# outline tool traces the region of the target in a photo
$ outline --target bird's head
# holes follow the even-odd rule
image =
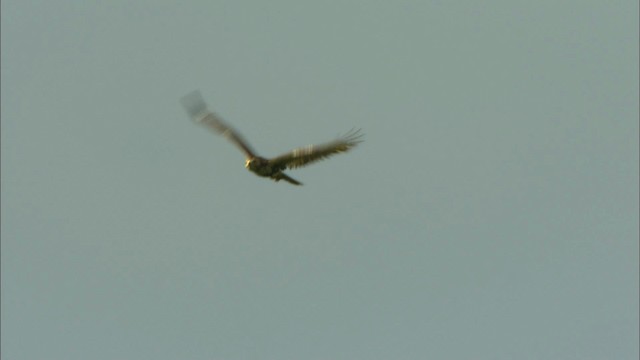
[[[255,158],[247,158],[245,162],[245,168],[250,169],[254,168],[255,166]]]
[[[268,160],[260,157],[250,157],[252,158],[247,158],[245,162],[245,167],[249,170],[253,172],[260,173],[268,172],[270,171],[270,167],[268,165]]]

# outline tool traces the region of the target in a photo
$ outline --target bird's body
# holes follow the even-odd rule
[[[347,151],[362,141],[359,130],[351,131],[344,136],[331,142],[319,145],[312,145],[292,150],[292,151],[270,159],[258,156],[242,136],[213,112],[209,111],[206,104],[197,90],[182,98],[181,102],[192,119],[207,126],[226,137],[243,151],[246,158],[245,167],[257,175],[263,177],[268,177],[276,181],[283,180],[295,185],[303,185],[283,172],[288,168],[292,169],[304,166],[310,163],[321,160],[335,154]]]
[[[245,162],[245,167],[250,171],[261,177],[268,177],[276,181],[283,180],[287,181],[295,185],[302,185],[300,182],[290,177],[283,172],[287,167],[282,165],[277,166],[273,164],[271,164],[269,160],[258,156],[252,158],[247,158]]]

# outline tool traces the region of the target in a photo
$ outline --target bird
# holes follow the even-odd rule
[[[245,156],[245,166],[248,170],[261,177],[267,177],[277,182],[283,180],[291,184],[300,186],[302,183],[286,174],[283,170],[302,167],[337,154],[347,152],[363,141],[361,129],[353,129],[334,140],[326,143],[297,148],[273,158],[266,158],[258,155],[241,134],[215,113],[209,110],[199,90],[190,92],[179,100],[192,120],[205,126],[226,138],[243,152]]]

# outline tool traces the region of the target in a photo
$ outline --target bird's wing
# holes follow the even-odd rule
[[[362,135],[359,130],[352,130],[343,136],[331,142],[317,145],[312,145],[292,150],[292,151],[269,160],[270,164],[277,166],[285,166],[291,169],[301,167],[313,162],[325,159],[335,154],[348,151],[362,141]]]
[[[218,133],[221,134],[237,146],[249,157],[256,157],[255,152],[248,143],[238,132],[225,122],[216,114],[208,109],[199,91],[193,91],[181,99],[181,103],[189,115],[195,122],[202,123]]]

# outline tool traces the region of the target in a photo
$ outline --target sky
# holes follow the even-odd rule
[[[107,2],[8,0],[1,4],[1,356],[6,359],[312,359],[637,359],[639,355],[639,197],[638,2],[581,0],[506,1],[216,1],[116,0]],[[198,89],[209,106],[242,133],[262,156],[275,156],[298,146],[329,141],[353,128],[361,128],[366,140],[352,151],[288,173],[305,184],[300,187],[255,176],[245,169],[243,154],[223,138],[192,122],[180,104],[181,96]]]

